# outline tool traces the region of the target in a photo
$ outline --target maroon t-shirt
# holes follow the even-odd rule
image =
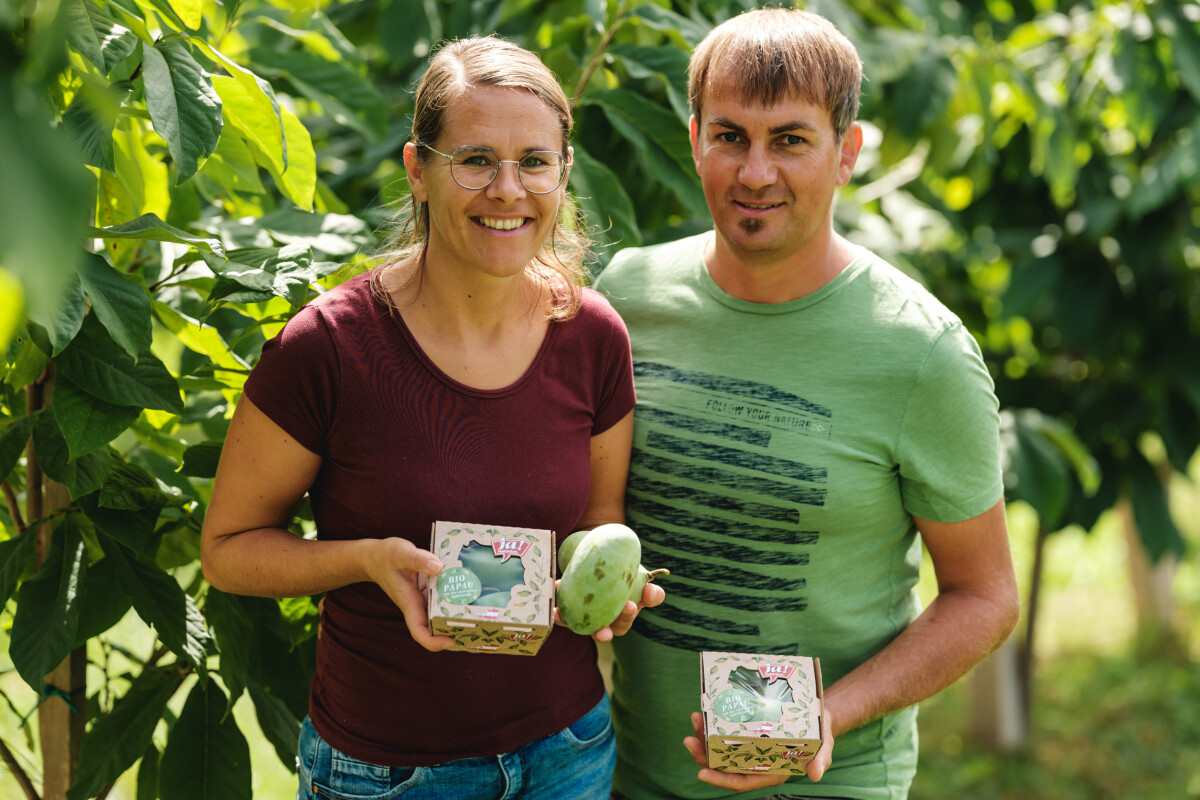
[[[266,346],[244,389],[248,398],[300,443],[323,459],[309,494],[320,540],[402,537],[427,550],[434,520],[552,529],[561,539],[576,529],[590,490],[590,440],[623,418],[635,405],[630,347],[624,324],[602,295],[584,289],[580,314],[568,321],[552,323],[531,367],[514,385],[498,390],[475,390],[448,377],[427,358],[400,319],[372,293],[367,274],[344,283],[307,305]],[[359,760],[391,766],[426,766],[457,758],[504,753],[570,725],[603,697],[593,640],[557,626],[536,656],[426,651],[414,642],[398,609],[376,584],[359,582],[326,594],[309,712],[315,728],[332,746]]]

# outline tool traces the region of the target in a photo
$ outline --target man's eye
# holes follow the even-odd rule
[[[788,145],[797,145],[802,144],[805,140],[801,137],[797,135],[789,134],[783,137],[784,143]]]
[[[736,132],[724,132],[719,134],[717,138],[720,142],[732,144],[737,142],[740,137]]]

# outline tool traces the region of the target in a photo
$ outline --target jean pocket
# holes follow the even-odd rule
[[[600,703],[562,731],[562,735],[574,746],[580,748],[589,747],[601,741],[612,734],[613,727],[610,710],[609,699],[606,693]]]
[[[310,789],[312,797],[324,800],[391,800],[420,784],[428,772],[428,767],[390,767],[363,762],[345,754],[330,745],[320,736],[306,719],[302,728],[300,740],[301,781]]]

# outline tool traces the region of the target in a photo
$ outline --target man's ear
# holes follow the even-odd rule
[[[852,178],[855,166],[863,145],[863,136],[861,124],[856,122],[851,124],[842,137],[840,145],[840,159],[838,169],[836,185],[840,187],[845,186]]]
[[[698,147],[699,139],[698,122],[694,114],[689,117],[689,135],[694,163],[698,170],[699,166],[699,151]]]
[[[407,142],[403,149],[403,160],[409,184],[414,200],[418,202],[428,202],[428,192],[424,182],[423,171],[418,154],[418,146],[412,142]]]

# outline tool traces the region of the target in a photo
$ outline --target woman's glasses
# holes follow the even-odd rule
[[[501,163],[514,163],[516,167],[519,181],[526,191],[535,194],[547,194],[559,188],[565,176],[568,163],[559,152],[551,151],[533,151],[526,154],[519,160],[502,160],[490,147],[466,145],[456,148],[449,156],[426,144],[419,144],[432,152],[449,160],[452,179],[464,189],[474,190],[483,189],[492,183],[498,174]]]

